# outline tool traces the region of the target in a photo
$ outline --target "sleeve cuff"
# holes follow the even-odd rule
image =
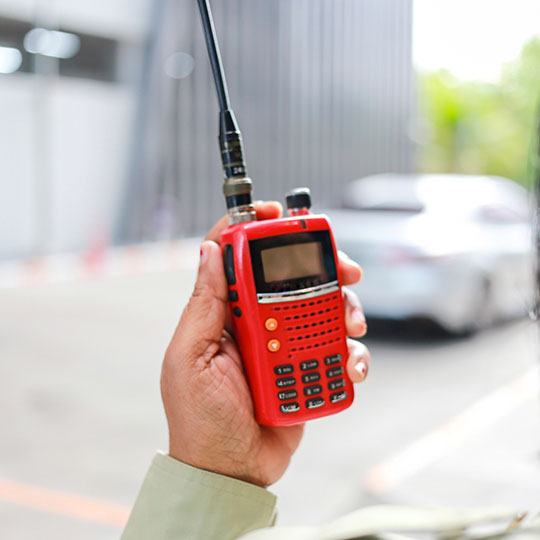
[[[234,539],[253,530],[273,525],[276,517],[276,496],[263,488],[235,479],[193,467],[176,460],[162,453],[157,453],[147,474],[123,534],[121,540],[139,540],[151,538],[155,540],[165,540],[184,539],[189,540]]]

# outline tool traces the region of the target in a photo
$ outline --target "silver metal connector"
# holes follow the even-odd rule
[[[226,178],[223,187],[223,192],[225,196],[229,218],[229,225],[257,220],[256,214],[252,200],[252,183],[250,178],[246,177],[238,178]]]
[[[256,212],[253,204],[249,205],[232,208],[228,210],[229,214],[228,221],[229,225],[245,222],[253,221],[257,221]]]

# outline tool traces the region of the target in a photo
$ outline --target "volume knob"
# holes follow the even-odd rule
[[[290,216],[309,214],[309,210],[311,207],[311,197],[309,188],[302,187],[304,188],[296,188],[290,191],[286,196],[286,201],[288,212]]]

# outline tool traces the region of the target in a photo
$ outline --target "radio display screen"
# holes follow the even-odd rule
[[[328,231],[311,232],[287,234],[250,241],[250,248],[254,277],[258,293],[276,293],[294,291],[317,286],[337,280],[336,268],[331,240]]]
[[[261,255],[263,267],[264,278],[267,283],[311,276],[317,276],[325,273],[322,255],[322,245],[318,242],[306,242],[308,243],[295,244],[267,249],[261,251]]]

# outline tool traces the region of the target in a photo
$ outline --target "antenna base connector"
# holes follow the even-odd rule
[[[223,187],[223,191],[226,201],[227,208],[229,216],[229,225],[244,222],[254,221],[257,219],[252,197],[252,182],[250,178],[246,177],[233,177],[231,178],[226,178]]]

